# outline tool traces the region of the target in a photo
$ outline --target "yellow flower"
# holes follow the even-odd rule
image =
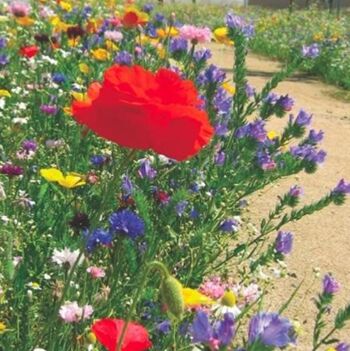
[[[118,46],[117,45],[113,43],[114,42],[110,40],[106,40],[105,43],[107,49],[112,51],[116,51],[118,48]]]
[[[97,48],[99,49],[92,50],[91,53],[93,57],[97,60],[101,61],[105,61],[109,59],[110,55],[107,50],[101,48]]]
[[[335,348],[331,347],[326,350],[327,351],[337,351]]]
[[[188,288],[183,288],[183,294],[185,305],[186,307],[190,308],[201,305],[208,305],[213,304],[213,300],[206,296],[202,294],[198,291],[194,289]]]
[[[158,55],[161,59],[164,59],[166,56],[166,50],[160,43],[157,47],[157,51]]]
[[[267,133],[267,137],[271,140],[273,140],[280,137],[280,133],[277,132],[273,130],[272,130]]]
[[[63,1],[62,0],[59,4],[60,7],[64,10],[68,12],[71,12],[72,10],[72,6],[69,2]]]
[[[11,97],[11,95],[9,91],[4,89],[0,89],[0,97]]]
[[[54,28],[54,31],[57,32],[66,32],[67,30],[70,26],[71,25],[67,24],[60,19],[59,16],[55,16],[51,18],[51,21],[50,21]]]
[[[50,182],[56,182],[60,185],[64,187],[69,189],[84,185],[86,184],[86,183],[83,176],[79,174],[71,172],[64,176],[62,172],[56,168],[49,168],[47,169],[41,169],[40,171],[40,175],[46,180]]]
[[[63,108],[63,111],[66,115],[71,116],[72,116],[72,110],[71,106],[67,106]]]
[[[80,102],[85,101],[86,98],[86,94],[85,93],[75,92],[77,91],[72,91],[71,94],[74,99]]]
[[[237,299],[236,295],[231,291],[226,291],[223,296],[221,300],[221,304],[225,306],[232,307],[236,305]]]
[[[7,329],[7,327],[5,323],[1,322],[0,323],[0,335],[4,333]]]
[[[97,340],[96,335],[92,332],[90,332],[89,334],[88,332],[87,339],[90,345],[91,344],[95,344]]]
[[[80,38],[72,38],[74,39],[69,39],[68,42],[68,46],[70,47],[74,47],[78,46],[80,40],[78,39]]]
[[[34,24],[35,22],[32,18],[28,17],[20,17],[16,18],[17,25],[18,24],[22,26],[30,26]]]
[[[80,73],[81,72],[85,74],[87,74],[91,71],[90,70],[87,64],[83,63],[80,63],[79,66]]]
[[[216,29],[215,29],[213,33],[216,40],[218,42],[222,43],[226,45],[233,45],[234,43],[228,36],[228,28],[226,27],[220,27]]]
[[[161,28],[157,29],[157,36],[161,38],[171,37],[175,37],[179,35],[179,30],[177,28],[173,27],[167,27],[165,28]]]
[[[222,88],[228,92],[229,94],[234,95],[236,91],[236,90],[235,86],[232,85],[227,82],[222,84]]]

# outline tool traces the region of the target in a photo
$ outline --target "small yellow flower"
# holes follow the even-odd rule
[[[215,29],[213,33],[215,38],[217,42],[222,43],[226,45],[233,45],[234,43],[228,36],[228,28],[226,27],[220,27],[216,29]]]
[[[4,333],[7,329],[7,328],[6,324],[0,321],[0,335]]]
[[[86,184],[86,183],[83,176],[79,174],[71,172],[64,176],[62,172],[56,168],[50,168],[48,169],[41,169],[40,171],[40,175],[46,180],[50,182],[56,182],[60,185],[64,187],[69,189],[81,186]]]
[[[327,351],[337,351],[335,348],[331,347],[326,350]]]
[[[236,305],[237,299],[236,295],[231,291],[226,291],[223,296],[221,300],[221,304],[225,306],[232,307]]]
[[[95,344],[97,339],[95,334],[93,332],[89,332],[91,333],[88,333],[87,338],[88,342],[91,344]]]
[[[72,6],[69,2],[65,1],[61,1],[59,4],[60,7],[64,10],[68,12],[71,12],[72,10]]]
[[[157,51],[158,55],[161,59],[164,59],[166,56],[166,50],[160,43],[157,47]]]
[[[112,51],[116,51],[118,48],[118,46],[110,40],[106,40],[105,43],[107,49]]]
[[[71,47],[77,47],[79,43],[80,39],[79,41],[79,38],[72,38],[74,39],[69,39],[68,42],[68,46]]]
[[[85,93],[75,92],[77,91],[72,91],[71,94],[74,99],[80,102],[85,101],[86,98],[86,94]]]
[[[63,108],[63,111],[66,115],[71,116],[72,116],[72,110],[71,106],[67,106]]]
[[[109,59],[110,55],[108,51],[104,49],[100,48],[94,50],[92,50],[91,53],[93,57],[97,60],[101,61],[105,61]]]
[[[164,38],[171,37],[175,37],[179,35],[179,30],[177,28],[173,27],[168,27],[164,28],[161,28],[157,29],[157,36],[163,39]]]
[[[227,82],[222,84],[222,88],[231,95],[234,95],[236,91],[236,90],[235,86],[232,85]]]
[[[267,133],[267,137],[271,140],[273,140],[280,137],[280,133],[277,132],[273,130],[272,130]]]
[[[87,64],[83,63],[80,63],[79,66],[80,73],[81,72],[85,74],[87,74],[91,71],[90,70]]]
[[[0,97],[11,97],[11,95],[9,91],[4,89],[0,89]]]
[[[190,308],[201,305],[208,305],[213,304],[213,300],[194,289],[188,288],[183,288],[183,294],[185,305],[186,307]]]

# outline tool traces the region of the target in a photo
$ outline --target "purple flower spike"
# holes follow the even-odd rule
[[[332,193],[335,194],[339,194],[343,195],[350,194],[350,183],[346,183],[346,182],[343,178],[334,189]]]
[[[345,343],[341,343],[336,346],[336,351],[350,351],[350,345]]]
[[[326,294],[333,294],[337,293],[340,289],[340,284],[336,281],[334,277],[329,274],[326,274],[323,280],[323,293]]]
[[[298,198],[298,197],[302,196],[304,192],[302,188],[300,186],[296,185],[295,185],[291,187],[288,194],[292,197]]]
[[[209,319],[208,315],[204,312],[202,311],[198,311],[196,315],[190,328],[191,333],[193,342],[196,343],[209,343],[213,336],[213,330],[211,325]]]
[[[319,56],[320,55],[320,51],[319,47],[317,43],[314,43],[308,46],[304,45],[302,48],[302,56],[306,58],[310,58],[313,59]]]
[[[302,109],[301,109],[298,114],[296,118],[295,122],[298,126],[302,126],[301,127],[310,125],[312,119],[312,115],[308,114],[307,112]]]
[[[292,251],[293,241],[293,235],[291,234],[293,233],[280,231],[277,236],[275,243],[275,248],[277,252],[285,255],[290,253]]]
[[[292,325],[288,319],[282,318],[279,314],[275,313],[270,313],[260,312],[251,319],[249,326],[249,333],[248,340],[250,345],[256,342],[261,342],[263,345],[275,347],[284,347],[291,343],[295,343],[295,338],[294,331]]]
[[[218,322],[215,327],[215,339],[219,340],[220,344],[221,345],[225,345],[225,346],[230,344],[235,335],[235,326],[234,317],[232,313],[226,313],[224,314],[224,318],[223,320]]]
[[[155,178],[157,174],[157,171],[153,168],[151,167],[151,163],[149,159],[146,159],[142,161],[139,171],[138,172],[138,173],[141,178],[147,178],[151,180]]]

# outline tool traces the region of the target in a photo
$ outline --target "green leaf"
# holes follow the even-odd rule
[[[339,310],[335,319],[335,328],[338,329],[342,329],[345,325],[348,320],[350,320],[350,304],[343,309],[341,309]]]

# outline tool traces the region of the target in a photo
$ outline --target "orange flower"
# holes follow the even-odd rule
[[[122,19],[122,24],[126,27],[131,28],[136,27],[139,25],[143,25],[147,23],[149,19],[149,17],[147,13],[139,11],[137,8],[132,7],[128,7],[126,10]]]

